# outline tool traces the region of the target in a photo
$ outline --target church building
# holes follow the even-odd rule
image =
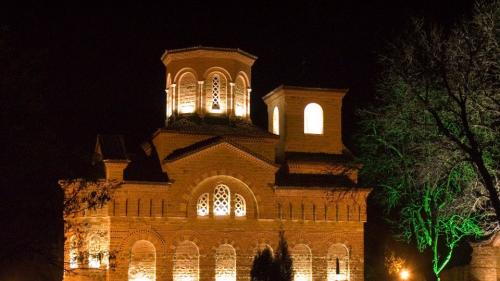
[[[364,280],[364,225],[366,221],[366,198],[372,189],[357,184],[359,166],[341,140],[341,111],[346,89],[311,88],[282,85],[262,97],[267,107],[268,126],[267,131],[252,124],[250,111],[252,99],[252,66],[257,57],[239,49],[195,47],[165,51],[161,59],[166,68],[165,113],[165,126],[158,129],[134,154],[127,150],[123,137],[114,135],[101,135],[97,137],[95,161],[102,169],[102,179],[94,183],[94,188],[113,187],[103,208],[88,208],[66,217],[66,221],[76,226],[65,232],[64,281],[102,280],[113,281],[224,281],[249,280],[253,259],[258,251],[267,248],[275,252],[279,239],[279,231],[283,230],[293,259],[294,281]],[[67,195],[76,188],[78,181],[60,181]]]

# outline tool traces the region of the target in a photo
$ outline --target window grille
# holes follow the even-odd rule
[[[213,211],[214,209],[214,215],[219,216],[229,215],[230,213],[230,191],[229,189],[226,185],[220,184],[215,187],[213,200],[214,202]]]
[[[241,195],[237,194],[235,194],[235,199],[234,197],[235,204],[234,208],[235,216],[238,217],[242,217],[246,216],[246,204],[245,200]]]
[[[220,95],[221,83],[220,78],[218,74],[215,74],[212,79],[212,109],[215,110],[219,110],[220,108]]]
[[[197,204],[197,215],[200,216],[208,216],[209,214],[209,194],[207,193],[203,193],[199,198]]]

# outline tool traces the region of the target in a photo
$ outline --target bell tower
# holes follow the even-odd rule
[[[280,136],[280,141],[277,152],[279,157],[289,152],[335,154],[342,154],[344,147],[342,142],[341,125],[341,111],[343,98],[347,91],[346,89],[336,89],[314,88],[298,87],[282,85],[263,97],[263,99],[267,106],[268,116],[268,131]]]
[[[200,47],[166,50],[161,59],[167,70],[166,85],[166,126],[178,118],[192,116],[203,118],[207,116],[235,119],[250,122],[251,68],[257,57],[238,49]]]

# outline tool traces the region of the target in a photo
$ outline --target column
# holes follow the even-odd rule
[[[235,83],[230,81],[230,94],[229,101],[227,109],[227,113],[229,117],[233,117],[235,114],[234,94],[234,92]]]
[[[250,88],[247,89],[246,106],[246,119],[250,120],[250,97],[252,89]]]
[[[200,116],[204,116],[205,112],[205,106],[206,104],[204,94],[204,81],[198,81],[198,86],[199,92],[198,97],[199,95],[199,108],[197,108],[197,111]]]
[[[172,114],[176,115],[178,108],[178,96],[176,94],[176,84],[171,84],[172,90],[171,88],[172,104]]]

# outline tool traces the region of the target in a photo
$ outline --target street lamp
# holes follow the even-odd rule
[[[409,280],[410,274],[410,272],[406,269],[402,269],[400,272],[400,276],[401,280]]]

